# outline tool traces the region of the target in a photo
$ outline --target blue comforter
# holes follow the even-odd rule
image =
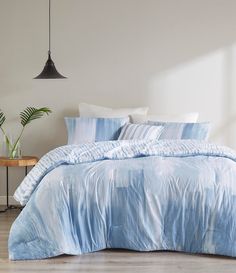
[[[15,193],[15,197],[21,204],[26,206],[12,225],[9,238],[9,258],[13,260],[28,259],[39,259],[51,257],[63,254],[70,254],[74,255],[96,251],[107,248],[123,248],[141,251],[168,250],[236,256],[236,153],[228,148],[197,141],[163,141],[116,141],[77,145],[70,145],[57,148],[44,156],[23,181]]]

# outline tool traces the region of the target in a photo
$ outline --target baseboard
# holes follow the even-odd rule
[[[9,205],[19,205],[19,203],[15,200],[13,196],[9,196]],[[6,196],[0,196],[0,205],[6,205]]]

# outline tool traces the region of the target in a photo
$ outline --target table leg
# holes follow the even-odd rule
[[[22,209],[21,207],[11,206],[9,206],[9,170],[7,165],[6,167],[6,208],[4,210],[0,210],[0,213],[6,212],[7,210],[12,209]],[[26,165],[25,168],[25,177],[28,173],[28,169]]]
[[[6,192],[7,204],[7,208],[9,208],[9,178],[8,165],[6,168]]]
[[[8,182],[9,178],[8,167],[6,167],[6,208],[4,210],[0,211],[0,213],[5,212],[9,209],[9,180]]]

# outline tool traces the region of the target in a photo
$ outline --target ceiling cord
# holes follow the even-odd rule
[[[51,0],[49,0],[49,52],[48,52],[50,55],[51,51]]]

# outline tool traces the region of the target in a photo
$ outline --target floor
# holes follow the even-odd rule
[[[13,262],[8,260],[7,244],[7,240],[11,224],[18,215],[18,211],[13,210],[2,214],[0,214],[0,273],[15,272],[26,272],[30,273],[45,272],[60,272],[64,273],[69,272],[86,272],[107,273],[120,272],[125,273],[130,272],[141,273],[173,273],[187,273],[191,272],[216,273],[223,273],[236,272],[236,259],[203,255],[190,255],[182,253],[164,252],[154,252],[144,253],[121,250],[109,250],[78,256],[63,256],[56,258],[38,261],[23,261]]]

